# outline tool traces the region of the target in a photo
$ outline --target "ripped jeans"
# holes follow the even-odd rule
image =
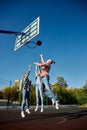
[[[40,86],[41,84],[42,93],[49,98],[55,100],[53,101],[58,101],[57,97],[54,92],[50,86],[49,81],[49,76],[46,76],[44,77],[41,78],[41,82]],[[46,90],[44,90],[44,86],[45,86]],[[44,84],[45,85],[43,85],[43,84]]]
[[[25,90],[25,88],[22,92],[22,98],[21,111],[24,111],[26,105],[26,109],[29,109],[29,98],[30,92]]]
[[[36,105],[39,106],[39,95],[40,93],[41,103],[41,107],[43,107],[43,97],[41,89],[40,84],[37,84],[36,87]]]

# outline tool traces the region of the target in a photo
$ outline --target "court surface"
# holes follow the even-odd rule
[[[54,108],[45,108],[43,113],[40,112],[40,108],[37,112],[34,112],[34,108],[30,109],[31,114],[29,116],[27,113],[25,118],[21,118],[20,114],[20,110],[10,110],[8,109],[4,110],[0,110],[0,130],[87,130],[87,108],[61,108],[58,110],[57,110]]]

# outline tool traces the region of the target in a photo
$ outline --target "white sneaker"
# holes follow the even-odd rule
[[[38,106],[36,106],[35,111],[35,113],[38,109]]]
[[[57,111],[59,108],[59,106],[58,101],[55,102],[56,106]]]
[[[52,103],[53,106],[55,102],[54,99],[51,99]]]
[[[24,111],[21,111],[21,117],[25,118],[23,117],[25,117]]]
[[[41,111],[39,112],[43,112],[43,107],[41,107]]]
[[[24,110],[26,111],[26,113],[30,114],[30,113],[29,109]]]

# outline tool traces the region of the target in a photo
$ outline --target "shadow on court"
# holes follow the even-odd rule
[[[0,129],[2,130],[6,129],[7,130],[57,130],[55,129],[62,130],[87,130],[87,108],[61,108],[58,110],[57,110],[54,108],[45,108],[43,113],[39,112],[41,111],[39,110],[36,112],[35,113],[33,107],[31,110],[30,108],[31,114],[27,115],[25,112],[26,116],[25,118],[21,118],[20,114],[20,110],[0,110]]]

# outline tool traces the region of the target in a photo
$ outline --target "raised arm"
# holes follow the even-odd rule
[[[43,63],[45,63],[44,59],[43,54],[40,54],[42,64]]]
[[[40,66],[35,65],[35,77],[39,76],[41,72],[40,67]]]
[[[32,67],[30,64],[29,67],[27,74],[27,78],[28,77],[31,71]]]

